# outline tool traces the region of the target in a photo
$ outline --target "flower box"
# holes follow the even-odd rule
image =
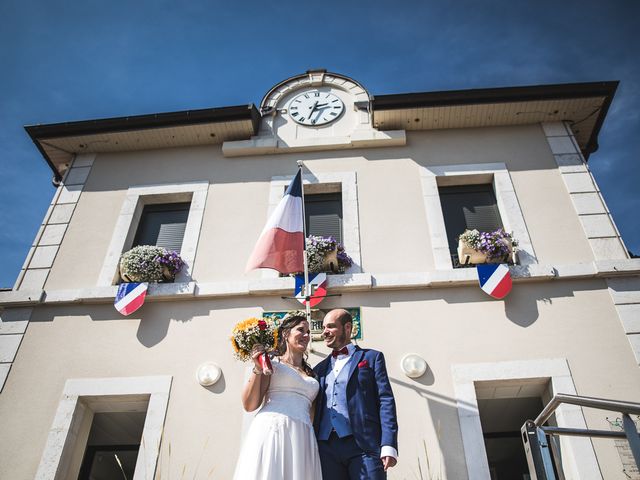
[[[323,259],[323,271],[327,272],[336,273],[339,269],[338,257],[338,253],[337,249],[335,249],[325,253]]]
[[[119,271],[122,281],[127,282],[173,282],[177,273],[183,268],[184,262],[177,252],[169,251],[162,247],[147,245],[138,246],[122,254],[119,263]]]
[[[461,240],[459,241],[457,252],[460,265],[472,264],[495,263],[506,263],[510,262],[515,263],[515,254],[511,242],[508,242],[509,246],[509,253],[502,257],[488,257],[488,255],[479,250],[470,247]]]
[[[515,263],[515,251],[514,249],[517,245],[517,241],[513,239],[511,234],[507,233],[501,228],[492,232],[480,232],[477,230],[467,230],[459,236],[459,241],[457,251],[459,263],[463,265],[489,263],[506,263],[510,262]]]
[[[309,236],[306,240],[306,244],[308,267],[310,273],[344,273],[354,263],[346,252],[343,245],[335,240],[333,237]]]

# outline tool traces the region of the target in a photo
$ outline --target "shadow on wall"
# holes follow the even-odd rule
[[[436,444],[427,438],[427,431],[422,436],[422,445],[415,446],[417,454],[413,459],[403,456],[401,465],[402,474],[423,480],[432,480],[444,478],[467,478],[467,471],[464,459],[458,459],[456,455],[446,454],[446,452],[462,452],[463,448],[459,426],[456,399],[431,391],[424,387],[433,385],[435,379],[432,371],[428,369],[423,376],[415,379],[399,379],[391,376],[390,380],[395,388],[410,389],[425,401],[429,419],[431,420]],[[399,423],[406,425],[410,423],[409,412],[398,409]],[[441,452],[445,452],[444,456]]]
[[[590,281],[556,281],[525,284],[514,282],[512,289],[508,296],[502,300],[493,299],[481,291],[479,287],[475,288],[475,293],[471,293],[470,289],[458,289],[450,295],[442,296],[447,303],[454,304],[460,303],[471,304],[478,302],[500,302],[504,304],[505,316],[513,323],[524,328],[531,326],[539,317],[539,302],[552,305],[555,299],[574,297],[576,292],[593,290],[599,288]]]

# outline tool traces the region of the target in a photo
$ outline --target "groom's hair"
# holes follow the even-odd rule
[[[351,315],[347,310],[341,309],[337,309],[338,314],[337,315],[336,320],[338,320],[343,327],[348,323],[353,323],[353,319]]]

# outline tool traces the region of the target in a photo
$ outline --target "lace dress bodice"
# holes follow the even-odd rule
[[[273,372],[263,405],[257,415],[272,414],[281,414],[311,425],[310,414],[311,405],[319,390],[319,382],[313,377],[303,376],[295,369],[275,359],[273,363]]]

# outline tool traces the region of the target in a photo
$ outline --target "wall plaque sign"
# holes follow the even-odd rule
[[[312,309],[311,312],[311,325],[310,325],[312,341],[322,341],[322,333],[323,329],[322,324],[324,317],[331,309]],[[362,340],[362,328],[360,307],[348,307],[350,308],[345,308],[351,315],[353,319],[352,339],[357,340]],[[283,311],[265,311],[263,314],[263,318],[273,318],[277,325],[281,319],[290,311],[287,310]],[[298,310],[290,310],[293,311],[300,311]]]

